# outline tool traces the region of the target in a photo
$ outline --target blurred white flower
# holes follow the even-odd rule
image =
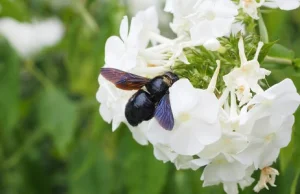
[[[148,8],[152,6],[155,6],[156,9],[159,17],[160,24],[163,26],[167,26],[171,19],[170,15],[163,11],[163,7],[165,3],[165,0],[121,0],[124,1],[128,8],[130,13],[133,15],[137,14],[140,10],[143,10]]]
[[[265,0],[261,0],[258,2],[255,0],[240,0],[240,6],[243,10],[246,13],[254,19],[259,19],[258,15],[258,11],[257,11],[259,7],[260,7],[264,4]]]
[[[250,100],[252,95],[250,91],[251,90],[256,93],[258,94],[264,91],[262,89],[259,85],[258,81],[265,78],[265,76],[270,74],[271,72],[265,69],[261,68],[260,67],[260,63],[259,65],[258,59],[260,51],[263,46],[262,42],[259,43],[254,59],[248,61],[246,57],[243,38],[241,38],[239,42],[239,53],[241,62],[241,66],[238,68],[233,69],[231,72],[223,77],[225,83],[229,90],[235,90],[239,101],[240,101],[240,106],[245,104],[246,103]]]
[[[21,56],[25,58],[37,53],[45,47],[52,46],[58,43],[62,38],[64,34],[64,27],[62,22],[58,18],[53,18],[42,21],[30,23],[22,23],[11,18],[2,18],[0,21],[0,32],[10,43]]]
[[[264,188],[267,188],[265,189],[269,190],[269,188],[267,184],[269,183],[272,187],[276,187],[275,183],[276,177],[277,175],[278,177],[279,173],[276,169],[269,167],[265,167],[265,168],[261,170],[260,180],[259,180],[258,184],[254,187],[254,191],[257,192],[258,192]]]
[[[270,0],[266,1],[263,5],[267,7],[274,8],[279,8],[283,10],[290,10],[297,9],[300,5],[300,1],[298,0]]]

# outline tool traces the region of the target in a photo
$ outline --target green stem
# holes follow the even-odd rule
[[[259,13],[259,18],[258,22],[259,26],[259,32],[261,37],[261,41],[265,42],[263,43],[267,43],[269,42],[269,38],[267,28],[266,26],[262,15],[260,11]]]
[[[12,154],[12,156],[5,161],[3,162],[3,166],[5,169],[10,168],[14,166],[19,163],[19,162],[26,153],[45,135],[45,131],[43,130],[38,130],[40,129],[36,130],[35,131],[26,141],[16,152]]]
[[[52,82],[43,75],[43,73],[34,67],[34,62],[30,60],[26,60],[28,61],[25,61],[24,65],[25,69],[41,83],[45,88],[49,87],[53,87],[53,86]]]
[[[288,59],[280,58],[276,57],[266,56],[266,59],[265,57],[264,62],[268,63],[272,63],[284,65],[293,65],[293,61]]]
[[[297,169],[296,174],[291,187],[291,193],[289,194],[296,194],[297,187],[298,181],[300,174],[300,170],[298,170]]]
[[[84,5],[83,1],[77,0],[75,4],[75,8],[76,8],[78,12],[85,21],[89,28],[93,31],[98,31],[99,29],[99,27],[97,23],[90,13],[88,11]]]

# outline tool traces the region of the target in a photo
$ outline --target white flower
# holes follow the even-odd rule
[[[120,38],[116,36],[112,36],[107,40],[105,48],[105,62],[107,67],[111,67],[124,70],[126,71],[134,68],[137,66],[147,66],[146,62],[140,52],[146,48],[150,40],[151,33],[158,33],[158,17],[154,7],[152,7],[142,12],[137,13],[137,15],[131,19],[130,30],[129,29],[128,19],[126,15],[122,21],[120,27]]]
[[[267,187],[268,182],[272,187],[276,187],[275,182],[276,176],[280,175],[279,174],[279,172],[275,169],[270,167],[266,167],[261,170],[261,172],[260,179],[258,183],[254,188],[254,191],[257,192],[258,192],[264,188],[266,188],[268,191],[269,189],[268,185]]]
[[[245,36],[246,32],[245,24],[241,23],[243,22],[236,22],[238,21],[234,22],[231,28],[231,34],[236,35],[240,32],[243,36],[244,34]]]
[[[170,100],[175,122],[175,125],[172,131],[167,131],[161,127],[156,120],[152,120],[149,125],[148,138],[153,144],[160,143],[168,146],[174,151],[179,154],[186,155],[193,155],[199,153],[205,146],[215,142],[220,138],[221,132],[218,120],[219,105],[216,97],[213,93],[203,90],[194,88],[187,79],[182,79],[178,81],[169,89],[170,93]]]
[[[172,150],[171,148],[165,145],[159,143],[154,145],[154,155],[157,159],[162,161],[165,163],[170,161],[171,162],[175,164],[177,170],[182,169],[191,169],[196,170],[203,166],[207,165],[209,162],[209,160],[203,159],[194,159],[193,156],[186,156],[180,155]]]
[[[259,168],[261,169],[267,166],[272,165],[275,160],[277,159],[281,148],[286,147],[289,143],[291,139],[292,129],[294,122],[294,116],[289,116],[285,118],[282,124],[277,126],[270,123],[270,117],[265,117],[260,119],[256,121],[250,134],[251,138],[251,145],[241,153],[235,157],[241,162],[249,165],[254,164],[255,168]]]
[[[149,122],[150,121],[144,121],[137,126],[135,127],[131,126],[127,121],[124,121],[124,122],[128,127],[131,132],[133,137],[136,141],[138,143],[141,145],[148,145],[148,139],[146,135],[147,133]]]
[[[195,159],[191,156],[178,156],[174,162],[175,165],[177,170],[184,169],[191,169],[195,171],[196,170],[208,164],[209,164],[210,161],[209,160],[198,158],[200,159]]]
[[[216,185],[220,183],[233,182],[237,183],[239,181],[243,180],[246,174],[246,170],[248,166],[244,165],[237,161],[236,160],[227,158],[225,155],[221,154],[215,157],[214,157],[210,164],[206,166],[202,175],[200,179],[204,181],[203,186],[207,186]]]
[[[242,114],[245,114],[241,120],[241,125],[247,125],[251,127],[257,119],[268,116],[270,116],[270,120],[273,125],[278,126],[282,124],[284,118],[293,114],[297,109],[300,103],[300,96],[297,92],[296,87],[290,79],[286,79],[281,82],[275,85],[263,92],[254,96],[252,100],[245,106],[244,106],[242,110]]]
[[[243,191],[244,189],[244,188],[249,186],[256,180],[251,177],[252,173],[253,175],[254,169],[253,167],[249,167],[248,169],[247,167],[245,174],[246,174],[244,178],[241,180],[237,182],[223,182],[223,187],[224,191],[228,194],[238,194],[238,184]]]
[[[96,95],[97,100],[101,103],[100,108],[100,113],[103,119],[108,123],[112,123],[113,132],[114,131],[118,128],[121,123],[126,121],[125,114],[125,108],[126,104],[131,96],[133,95],[135,91],[126,91],[119,89],[113,84],[108,81],[100,75],[99,77],[99,81],[100,87]]]
[[[266,1],[263,5],[267,7],[274,8],[279,8],[283,10],[290,10],[297,9],[300,5],[300,1],[298,0],[270,0]]]
[[[259,44],[254,59],[249,61],[247,60],[245,52],[243,39],[241,38],[239,42],[239,53],[241,62],[241,66],[238,68],[233,69],[231,72],[223,77],[224,81],[226,85],[231,91],[232,89],[236,90],[236,92],[238,99],[240,102],[240,106],[246,103],[250,100],[252,95],[250,91],[251,90],[256,93],[260,93],[264,91],[262,89],[259,85],[258,81],[265,78],[265,76],[270,74],[270,71],[266,70],[267,69],[260,68],[260,65],[258,61],[258,57],[263,44],[261,41]]]
[[[206,146],[205,149],[198,154],[199,157],[205,159],[212,159],[221,154],[224,154],[227,158],[231,158],[237,154],[241,152],[247,148],[249,143],[247,138],[244,136],[240,134],[236,133],[225,133],[220,140],[213,144]]]
[[[266,0],[260,0],[260,2],[258,2],[255,0],[240,0],[240,6],[243,10],[246,13],[254,19],[259,19],[258,14],[258,13],[257,9],[263,5],[265,1]]]
[[[192,25],[191,21],[187,18],[185,17],[188,16],[190,14],[195,12],[196,11],[194,7],[195,3],[196,5],[197,0],[188,0],[184,1],[180,0],[167,0],[165,10],[166,12],[170,12],[173,14],[174,18],[172,23],[170,24],[172,29],[178,36],[182,35],[186,35],[189,31]]]
[[[23,57],[29,57],[38,52],[45,47],[52,46],[56,44],[60,41],[63,36],[64,32],[64,27],[62,23],[59,19],[55,18],[48,19],[43,21],[31,23],[21,23],[11,18],[4,18],[0,20],[0,34],[7,38],[7,39],[17,52]]]
[[[169,162],[169,161],[174,162],[176,158],[177,158],[179,154],[178,154],[172,150],[169,146],[158,143],[153,145],[154,147],[154,155],[158,161],[159,160],[160,160],[164,162],[164,163]]]
[[[165,10],[171,12],[174,16],[173,23],[171,23],[171,27],[174,32],[179,36],[186,36],[190,37],[191,41],[194,46],[200,45],[204,45],[208,49],[214,51],[218,49],[220,45],[216,38],[223,36],[229,33],[235,16],[238,14],[237,8],[234,3],[228,0],[204,0],[200,1],[192,0],[185,1],[177,0],[168,0],[166,6]]]
[[[131,126],[127,121],[125,117],[125,107],[129,99],[136,91],[126,91],[119,89],[100,75],[99,80],[100,87],[96,95],[97,100],[101,103],[99,111],[104,121],[108,123],[112,123],[112,130],[115,131],[119,127],[121,123],[125,123],[129,129],[132,133],[133,137],[139,144],[144,145],[148,145],[148,140],[146,136],[146,130],[147,132],[149,122],[143,122],[136,127]]]
[[[126,2],[125,3],[131,14],[134,15],[141,10],[147,9],[148,8],[154,5],[158,13],[160,23],[164,26],[167,26],[171,19],[171,17],[167,13],[163,11],[163,6],[165,2],[165,0],[122,0]]]
[[[229,0],[204,0],[202,1],[198,1],[196,5],[195,4],[196,13],[191,13],[188,17],[193,24],[191,27],[190,32],[192,41],[200,44],[204,44],[207,41],[221,37],[229,33],[232,25],[234,21],[235,17],[238,13],[237,8],[234,3]]]

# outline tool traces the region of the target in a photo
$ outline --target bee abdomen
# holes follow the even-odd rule
[[[146,121],[151,119],[154,115],[155,107],[155,103],[147,92],[142,90],[140,90],[131,97],[126,105],[125,110],[125,115],[127,120],[129,124],[133,126],[137,126],[139,124],[143,121]]]

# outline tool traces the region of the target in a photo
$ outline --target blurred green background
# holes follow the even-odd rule
[[[112,133],[110,125],[103,122],[99,113],[99,105],[94,97],[99,86],[97,80],[100,68],[104,63],[104,47],[106,39],[110,36],[118,34],[119,24],[123,15],[128,14],[128,7],[115,0],[0,0],[1,9],[0,17],[11,17],[23,22],[29,22],[36,18],[40,19],[56,16],[62,20],[66,29],[65,34],[61,42],[53,47],[44,49],[33,57],[26,59],[20,58],[4,37],[0,36],[0,194],[143,194],[207,194],[223,193],[222,187],[213,187],[203,188],[200,179],[201,171],[177,171],[171,163],[164,164],[154,158],[151,145],[144,147],[137,144],[125,126],[121,126],[116,132]],[[297,113],[293,139],[289,147],[283,149],[279,161],[274,165],[279,169],[281,174],[276,183],[278,187],[260,193],[293,194],[300,193],[300,113]],[[275,11],[264,16],[269,32],[271,41],[277,40],[285,46],[294,50],[296,57],[300,57],[300,10],[291,12]],[[280,81],[287,77],[292,78],[300,91],[300,71],[291,66],[269,64],[264,67],[271,68],[273,74],[268,79],[270,85]],[[253,193],[253,186],[241,193]],[[260,174],[253,175],[257,178]]]

